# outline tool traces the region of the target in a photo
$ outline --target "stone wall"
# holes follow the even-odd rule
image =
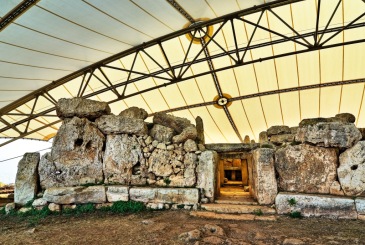
[[[78,98],[60,100],[57,105],[57,114],[63,121],[53,141],[51,152],[47,153],[40,159],[32,155],[25,155],[19,166],[18,187],[16,191],[16,203],[22,205],[36,197],[38,184],[43,193],[46,202],[55,204],[98,203],[105,203],[120,200],[141,200],[147,203],[156,203],[193,205],[199,203],[201,198],[213,201],[216,194],[215,187],[215,173],[218,160],[215,152],[205,150],[204,141],[203,123],[200,117],[196,119],[198,129],[189,120],[162,113],[156,113],[153,118],[153,123],[144,122],[148,115],[146,111],[140,108],[134,107],[129,108],[116,115],[111,114],[109,106],[105,103]]]

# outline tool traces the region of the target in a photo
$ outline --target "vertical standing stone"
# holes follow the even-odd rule
[[[18,164],[18,168],[16,177],[14,195],[14,201],[16,204],[25,205],[29,201],[35,198],[37,193],[38,181],[38,173],[37,171],[40,158],[40,153],[25,153],[23,157]]]
[[[216,191],[217,185],[216,180],[218,162],[219,161],[217,152],[212,151],[203,151],[199,158],[199,162],[196,170],[197,174],[197,188],[201,188],[203,192],[204,196],[208,198],[210,202],[214,202]]]
[[[253,151],[253,166],[252,164],[253,182],[254,197],[258,202],[260,204],[270,204],[274,203],[277,192],[277,183],[275,174],[274,163],[274,150],[269,148],[260,148]]]
[[[204,146],[205,142],[204,131],[204,126],[202,118],[199,115],[198,118],[197,116],[195,120],[196,122],[197,138],[197,143],[199,144],[203,144]]]
[[[248,184],[248,172],[247,159],[242,159],[241,168],[242,184],[245,186],[249,185]]]

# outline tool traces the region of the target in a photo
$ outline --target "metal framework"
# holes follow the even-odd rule
[[[78,77],[82,76],[82,81],[79,85],[77,97],[89,98],[108,91],[113,92],[117,98],[106,102],[112,103],[150,91],[182,82],[191,79],[211,74],[219,97],[224,97],[216,73],[229,69],[292,55],[365,42],[365,38],[352,41],[333,43],[334,37],[349,29],[359,29],[364,32],[365,22],[358,22],[365,14],[364,12],[352,21],[341,27],[330,28],[331,22],[342,0],[339,0],[324,29],[320,29],[319,24],[321,0],[318,0],[316,23],[314,30],[306,33],[300,33],[284,20],[275,12],[275,8],[284,5],[299,2],[304,0],[280,0],[247,9],[204,22],[194,23],[194,19],[174,0],[166,0],[183,16],[194,25],[187,28],[159,38],[136,47],[112,56],[62,78],[16,101],[0,110],[0,120],[5,126],[0,129],[0,133],[10,129],[18,132],[18,136],[0,145],[0,147],[4,145],[60,122],[59,120],[48,124],[38,120],[43,126],[29,130],[30,121],[39,118],[55,117],[54,112],[57,101],[49,94],[53,89]],[[191,49],[194,40],[192,38],[183,60],[178,64],[171,64],[164,48],[164,42],[187,34],[193,32],[193,36],[201,37],[202,33],[209,38],[200,38],[201,47],[199,52],[192,54]],[[305,49],[245,61],[247,52],[257,49],[284,43],[294,43],[303,47]],[[302,90],[355,83],[364,83],[365,79],[344,81],[306,86],[302,86],[230,98],[226,98],[228,102],[269,95]],[[278,20],[292,31],[293,35],[285,35],[260,24],[262,17],[267,11],[273,14]],[[238,39],[234,21],[240,21],[255,28],[245,47],[240,47],[237,41]],[[127,87],[132,83],[142,82],[147,78],[154,78],[165,83],[130,94],[126,94]],[[234,47],[224,48],[214,39],[226,25],[231,27],[235,44]],[[138,55],[142,53],[154,62],[159,69],[152,72],[137,70],[135,64]],[[103,70],[106,68],[127,72],[127,79],[114,84]],[[279,37],[278,39],[256,44],[251,43],[258,29]],[[110,65],[110,63],[134,53],[134,59],[130,68],[123,68]],[[153,56],[149,54],[147,49],[153,46],[158,46],[163,54],[165,63],[158,62]],[[105,86],[86,95],[85,92],[90,81],[94,77]],[[207,61],[209,69],[192,75],[187,75],[190,68]],[[54,106],[35,113],[36,105],[41,97],[49,101]],[[215,104],[217,100],[203,103],[165,110],[171,112]],[[222,106],[231,125],[241,142],[243,141],[226,105]],[[33,100],[33,105],[30,113],[13,112],[20,106]],[[214,68],[214,61],[222,57],[229,57],[231,62],[222,67]],[[257,22],[248,21],[244,16],[253,13],[261,13]],[[4,116],[24,116],[24,119],[11,123],[4,119]],[[220,48],[220,52],[211,55],[209,48],[213,44]],[[211,35],[204,29],[212,25],[218,27]],[[20,130],[18,125],[25,125],[25,130]],[[98,76],[94,71],[99,71],[103,77]],[[123,93],[118,92],[117,88],[123,88]],[[3,19],[1,23],[10,23]],[[313,41],[308,41],[311,36]]]

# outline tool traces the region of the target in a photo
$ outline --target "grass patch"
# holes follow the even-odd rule
[[[292,211],[294,212],[289,213],[289,217],[294,218],[303,218],[303,215],[302,217],[301,212],[297,211]]]
[[[289,199],[288,200],[288,204],[291,206],[295,206],[297,204],[297,200],[296,202],[295,198],[291,198]]]
[[[171,181],[167,176],[166,178],[163,179],[165,180],[163,180],[166,185],[166,186],[170,186],[168,185],[172,182]]]
[[[257,216],[262,216],[263,214],[262,210],[261,209],[257,209],[253,211],[253,214]]]
[[[265,148],[274,149],[274,146],[271,144],[263,144],[262,143],[261,148]]]
[[[109,208],[110,211],[114,213],[136,213],[141,212],[146,210],[146,208],[144,204],[140,202],[130,201],[125,202],[123,201],[116,201],[118,202],[114,202],[112,206],[110,207]]]
[[[183,209],[185,205],[183,204],[178,204],[177,207],[179,209]]]

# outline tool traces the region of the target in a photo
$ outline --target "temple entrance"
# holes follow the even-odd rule
[[[250,192],[250,180],[249,167],[249,162],[252,156],[250,153],[220,153],[220,159],[218,173],[219,173],[218,180],[219,191],[218,198],[221,201],[237,201],[242,202],[253,201],[252,196]]]

